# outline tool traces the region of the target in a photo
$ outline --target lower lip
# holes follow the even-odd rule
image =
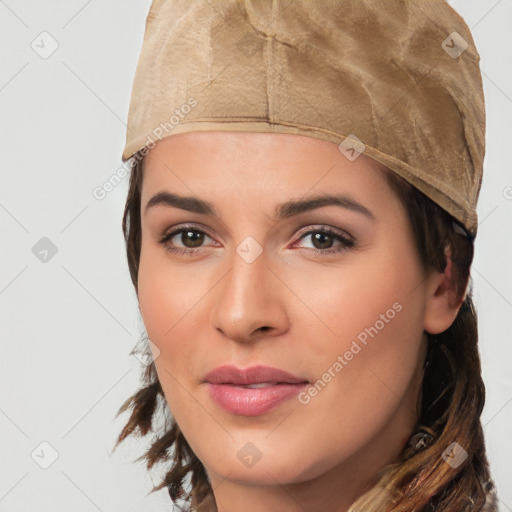
[[[275,408],[285,401],[299,394],[302,390],[308,386],[308,383],[290,384],[280,384],[258,388],[246,388],[228,384],[216,384],[208,383],[208,390],[212,399],[224,409],[234,414],[249,416],[254,416],[263,414]]]

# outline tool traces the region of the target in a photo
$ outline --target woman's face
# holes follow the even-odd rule
[[[333,143],[296,135],[260,133],[197,132],[172,136],[161,141],[145,158],[141,208],[142,242],[137,294],[148,337],[155,346],[156,368],[170,409],[189,444],[208,471],[218,503],[236,503],[242,488],[244,497],[263,490],[274,500],[308,500],[313,486],[321,485],[328,496],[338,493],[348,504],[379,468],[395,458],[414,427],[421,384],[432,281],[420,263],[406,211],[389,186],[378,164],[363,154],[351,162]],[[214,369],[227,366],[232,370],[212,376]],[[267,372],[245,371],[255,367],[270,367]],[[275,368],[290,375],[276,374]]]

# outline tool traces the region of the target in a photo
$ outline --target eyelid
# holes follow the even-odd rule
[[[332,248],[319,249],[313,248],[298,248],[308,251],[312,251],[320,255],[326,255],[334,253],[341,253],[356,246],[356,239],[351,235],[345,231],[326,224],[310,224],[298,230],[295,242],[290,246],[293,247],[306,236],[319,232],[331,235],[338,239],[342,243]],[[193,255],[205,251],[206,247],[202,246],[191,248],[176,246],[169,247],[168,243],[173,237],[188,230],[198,232],[206,235],[216,242],[215,237],[210,234],[208,229],[194,223],[186,223],[182,225],[178,224],[164,234],[156,243],[164,246],[167,251],[174,253],[189,255]]]
[[[298,240],[300,240],[304,234],[309,234],[312,232],[328,232],[335,235],[345,238],[351,241],[355,242],[355,238],[344,230],[331,226],[327,224],[311,224],[300,229],[297,235]]]
[[[173,226],[170,230],[166,230],[163,235],[158,238],[158,243],[163,244],[167,243],[170,239],[179,234],[187,230],[192,231],[196,231],[200,233],[203,233],[215,241],[215,237],[210,233],[208,229],[203,226],[197,224],[191,223],[186,223]],[[196,249],[199,250],[203,249],[203,246]],[[189,251],[194,249],[187,248]]]
[[[344,230],[339,229],[326,224],[310,224],[299,229],[297,233],[297,242],[304,234],[310,234],[310,232],[315,230],[322,231],[328,231],[351,240],[355,241],[354,237]],[[203,232],[211,238],[215,239],[211,232],[205,227],[201,225],[193,223],[185,223],[174,226],[170,230],[165,232],[160,238],[164,238],[171,237],[179,233],[188,229]]]

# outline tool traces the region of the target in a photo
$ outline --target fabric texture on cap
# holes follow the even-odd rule
[[[299,134],[333,142],[349,160],[362,153],[382,163],[421,191],[460,222],[472,238],[476,235],[478,225],[476,207],[481,185],[485,147],[485,108],[478,54],[469,28],[460,15],[443,0],[154,0],[147,17],[145,35],[133,85],[123,159],[127,160],[140,150],[143,156],[162,138],[176,134],[197,131],[237,131]]]

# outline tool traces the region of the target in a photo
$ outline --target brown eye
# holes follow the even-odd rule
[[[300,238],[301,241],[310,240],[311,247],[303,246],[304,249],[315,251],[319,254],[325,254],[340,253],[355,246],[355,240],[347,235],[343,233],[333,229],[328,226],[323,226],[316,229],[311,229],[305,233],[304,232]]]
[[[334,240],[334,237],[330,234],[322,232],[317,232],[312,236],[313,246],[318,249],[326,249],[331,247]]]
[[[193,248],[201,246],[201,245],[204,240],[205,233],[201,232],[192,230],[185,230],[181,232],[181,241],[185,247]]]
[[[209,235],[201,230],[188,227],[184,227],[180,229],[176,229],[164,235],[159,241],[169,252],[180,254],[187,254],[192,255],[197,253],[202,247],[205,241],[205,237],[213,241]]]

